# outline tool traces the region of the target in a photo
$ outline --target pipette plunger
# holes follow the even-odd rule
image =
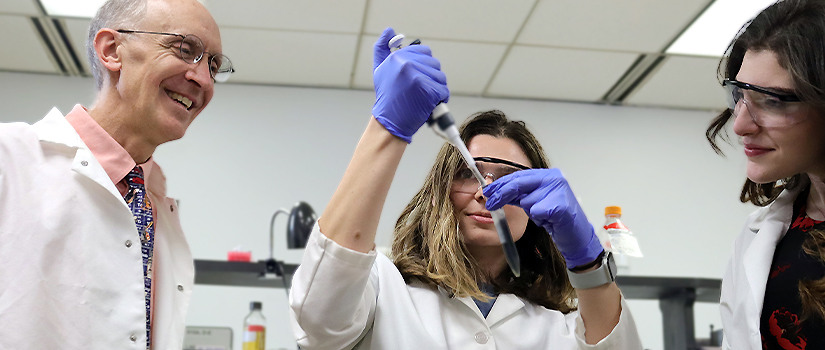
[[[459,152],[467,165],[482,187],[487,185],[486,181],[478,169],[466,145],[461,138],[457,128],[446,104],[442,102],[435,107],[427,122],[434,132],[456,148]],[[516,277],[520,277],[520,259],[507,222],[503,209],[498,209],[490,212],[505,255],[505,258],[511,270]],[[389,50],[395,50],[400,49],[404,36],[403,34],[398,34],[388,41]],[[421,43],[417,38],[409,45],[417,45]]]

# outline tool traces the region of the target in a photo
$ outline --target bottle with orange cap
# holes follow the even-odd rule
[[[639,247],[638,241],[631,231],[624,224],[621,219],[622,211],[621,207],[617,206],[607,206],[605,209],[605,222],[603,229],[605,234],[601,238],[606,249],[611,251],[618,256],[625,256],[642,257],[643,255]]]

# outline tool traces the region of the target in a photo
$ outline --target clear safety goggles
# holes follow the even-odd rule
[[[733,80],[725,79],[722,86],[727,90],[728,106],[737,117],[745,105],[749,114],[755,124],[764,127],[783,127],[796,124],[805,119],[805,113],[800,113],[804,105],[796,94],[784,94],[775,92],[766,88]]]
[[[483,177],[490,182],[518,171],[530,169],[531,168],[514,162],[501,159],[488,157],[474,157],[475,163]],[[462,164],[453,177],[452,190],[458,192],[474,194],[482,187],[466,164]]]

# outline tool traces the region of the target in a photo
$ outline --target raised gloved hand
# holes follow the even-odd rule
[[[374,49],[374,68],[373,77],[376,96],[376,101],[372,110],[373,116],[392,134],[409,143],[413,134],[424,124],[438,103],[447,101],[449,97],[445,74],[440,70],[440,62],[432,56],[429,47],[422,45],[413,45],[391,52],[387,44],[395,34],[393,28],[386,28],[375,44]]]
[[[604,251],[592,225],[587,219],[566,180],[558,169],[531,169],[516,172],[498,179],[484,188],[483,193],[486,198],[486,206],[488,210],[494,210],[508,204],[516,205],[524,209],[534,222],[548,231],[564,258],[569,269],[591,263]]]

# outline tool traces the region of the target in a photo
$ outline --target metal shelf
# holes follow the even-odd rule
[[[294,264],[285,264],[279,261],[240,262],[212,260],[200,260],[196,259],[194,262],[195,268],[195,284],[231,286],[252,287],[283,288],[288,288],[292,276],[298,265]]]
[[[664,340],[664,350],[700,349],[695,337],[693,304],[697,301],[704,302],[718,303],[721,295],[721,279],[695,278],[624,276],[618,276],[616,282],[625,297],[629,299],[650,299],[659,300],[659,306],[662,313]]]
[[[695,301],[706,302],[719,302],[721,293],[721,279],[695,278],[661,277],[629,276],[617,276],[617,283],[621,289],[624,296],[631,299],[659,299],[668,298],[682,293],[686,290],[692,290],[695,294]]]

